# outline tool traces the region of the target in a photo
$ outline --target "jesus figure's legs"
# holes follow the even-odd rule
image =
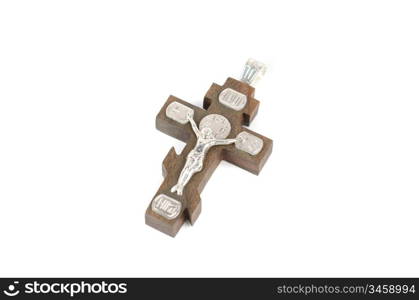
[[[171,192],[175,192],[179,195],[183,195],[183,190],[186,185],[194,174],[202,170],[202,163],[200,157],[190,156],[188,156],[186,163],[180,174],[178,181],[176,185],[172,187]]]

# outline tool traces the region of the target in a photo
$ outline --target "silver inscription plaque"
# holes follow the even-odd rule
[[[263,140],[260,138],[247,132],[243,131],[237,135],[236,140],[235,147],[240,150],[244,151],[252,155],[256,155],[262,150],[263,146]]]
[[[230,88],[225,88],[219,95],[219,101],[224,105],[234,110],[238,111],[242,110],[245,106],[247,102],[247,96]]]
[[[169,220],[175,219],[179,214],[180,214],[182,205],[179,201],[168,196],[164,194],[159,194],[161,195],[156,196],[153,201],[152,204],[152,211],[164,217]]]
[[[175,101],[173,102],[167,106],[166,111],[166,116],[182,124],[184,124],[188,123],[188,120],[187,115],[190,114],[193,116],[193,109],[189,108],[189,107],[178,102]]]
[[[229,134],[231,130],[231,126],[229,121],[228,120],[228,119],[221,115],[217,114],[210,114],[205,117],[200,121],[199,128],[202,131],[203,128],[210,128],[212,132],[212,133],[216,139],[222,139],[226,138]]]

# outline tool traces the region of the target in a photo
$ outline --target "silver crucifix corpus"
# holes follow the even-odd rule
[[[182,195],[184,188],[194,174],[202,170],[205,157],[206,154],[211,147],[219,145],[226,145],[231,144],[236,142],[236,139],[217,139],[214,134],[211,128],[205,127],[200,130],[193,119],[192,113],[187,113],[187,120],[189,121],[194,132],[197,137],[197,142],[193,149],[188,153],[185,165],[182,170],[178,179],[177,184],[172,187],[171,192],[175,192],[179,195]]]

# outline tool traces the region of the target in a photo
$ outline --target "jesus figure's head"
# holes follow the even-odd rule
[[[201,133],[204,139],[213,139],[214,137],[214,135],[211,129],[212,128],[204,127],[201,131]]]

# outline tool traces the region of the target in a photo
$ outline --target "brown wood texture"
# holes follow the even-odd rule
[[[272,151],[273,144],[272,140],[246,128],[254,118],[258,111],[259,103],[254,97],[254,88],[247,84],[229,77],[222,87],[213,83],[204,98],[203,108],[199,108],[171,95],[156,117],[156,128],[161,131],[186,143],[186,145],[180,154],[176,154],[175,149],[172,147],[163,161],[163,182],[153,198],[160,194],[165,194],[172,198],[179,200],[182,204],[182,210],[179,216],[173,220],[169,220],[152,211],[150,204],[146,212],[145,219],[147,224],[171,236],[175,236],[184,222],[189,219],[191,225],[195,223],[201,211],[201,203],[200,194],[220,161],[224,160],[255,174],[259,173]],[[186,157],[195,145],[196,137],[189,123],[181,124],[171,119],[166,116],[166,108],[173,100],[194,109],[194,119],[197,124],[208,114],[220,114],[226,117],[231,125],[231,132],[227,138],[234,138],[242,131],[248,132],[262,139],[264,144],[262,150],[256,155],[251,155],[236,148],[234,144],[212,147],[206,155],[203,170],[193,175],[186,187],[182,196],[170,191],[171,187],[176,184],[180,173],[186,161]],[[219,93],[226,88],[231,88],[247,96],[247,104],[242,110],[236,111],[221,104],[218,100]]]

